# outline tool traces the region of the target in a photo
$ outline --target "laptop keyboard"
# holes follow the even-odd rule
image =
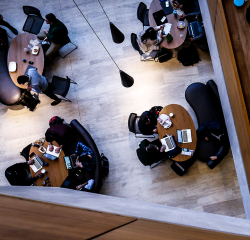
[[[34,160],[34,166],[38,169],[40,169],[43,165],[42,161],[37,157],[35,157]]]
[[[171,140],[169,139],[171,138],[165,138],[165,141],[168,148],[169,149],[173,148],[173,145]]]
[[[188,142],[188,139],[187,132],[188,131],[184,130],[182,132],[182,138],[183,142]]]

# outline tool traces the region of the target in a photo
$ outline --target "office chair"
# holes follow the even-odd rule
[[[66,49],[65,52],[67,52],[63,54],[63,55],[59,53],[59,55],[62,59],[63,58],[65,57],[76,49],[78,48],[78,46],[71,42],[70,38],[68,36],[68,41],[60,50],[60,52],[64,52],[64,49]],[[67,46],[69,46],[69,44],[75,45],[72,47],[74,48],[68,51]]]
[[[27,163],[29,160],[29,155],[32,144],[30,144],[26,146],[20,153],[20,155],[22,155],[25,159]]]
[[[62,96],[65,99],[60,99],[63,100],[71,102],[66,96],[68,92],[70,87],[70,83],[77,84],[76,82],[72,80],[67,76],[65,77],[67,78],[62,78],[57,76],[53,76],[51,84],[52,84],[52,92],[55,94]]]
[[[24,24],[23,29],[24,32],[28,32],[36,35],[39,33],[44,22],[44,20],[41,15],[40,10],[34,7],[30,6],[23,6],[23,10],[24,12],[27,16],[27,18]]]
[[[128,121],[128,125],[129,131],[135,134],[135,137],[146,138],[155,138],[155,136],[153,135],[143,135],[140,131],[138,125],[138,123],[140,116],[136,116],[138,115],[134,113],[131,113],[129,116]]]
[[[137,16],[138,20],[139,20],[142,22],[143,26],[144,29],[144,26],[150,26],[149,21],[148,12],[150,11],[146,8],[148,7],[142,2],[140,2],[140,3],[137,10]]]
[[[24,186],[30,186],[32,183],[32,178],[29,167],[26,162],[21,162],[23,163],[17,163],[9,167],[5,170],[5,176],[8,181],[11,185]]]
[[[134,50],[139,52],[140,56],[140,60],[143,61],[154,61],[154,59],[158,51],[156,50],[151,51],[149,54],[145,53],[143,53],[139,46],[138,42],[137,41],[137,35],[135,33],[131,33],[131,42],[132,46],[134,49]]]

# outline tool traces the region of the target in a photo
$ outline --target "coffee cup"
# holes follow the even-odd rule
[[[44,170],[43,168],[41,171],[42,174],[45,174],[46,172],[45,168]]]
[[[169,117],[173,117],[174,116],[172,112],[171,114],[170,112]]]

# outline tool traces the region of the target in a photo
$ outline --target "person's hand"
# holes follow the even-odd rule
[[[78,158],[80,157],[77,157],[76,161],[76,165],[81,168],[83,167],[81,162],[79,162]]]
[[[76,186],[76,189],[79,190],[82,186],[83,185],[80,185]]]
[[[49,143],[49,151],[51,151],[52,152],[54,148],[52,144],[53,143]]]
[[[160,152],[164,152],[166,148],[165,144],[164,146],[163,144],[160,150]]]
[[[30,165],[34,164],[34,160],[32,160],[34,159],[30,160],[26,163],[29,165]]]
[[[179,7],[182,11],[183,8],[183,4],[180,4]]]
[[[209,138],[207,137],[204,138],[206,139],[204,140],[209,141]]]
[[[189,38],[189,41],[192,42],[193,42],[193,38]]]
[[[90,159],[92,159],[92,155],[88,155]]]
[[[211,156],[210,159],[212,160],[216,160],[217,158],[217,156]]]
[[[160,26],[160,29],[163,33],[164,27],[165,25],[161,25],[163,26]]]
[[[155,133],[157,133],[157,128],[156,128],[152,131]]]
[[[44,29],[43,28],[43,32],[46,34],[48,34],[48,31]],[[44,41],[46,41],[45,39]]]
[[[41,178],[45,175],[42,173],[37,173],[35,176],[35,178]]]
[[[29,85],[27,85],[27,91],[30,92],[31,90],[31,86]]]

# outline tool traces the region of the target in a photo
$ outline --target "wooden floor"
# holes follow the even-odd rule
[[[155,105],[181,104],[189,112],[197,128],[197,120],[193,111],[186,101],[184,95],[186,88],[193,82],[205,82],[214,78],[214,74],[209,54],[198,51],[202,62],[190,67],[184,67],[174,58],[165,63],[145,62],[140,62],[138,53],[131,47],[130,36],[132,32],[137,33],[142,30],[142,24],[138,21],[136,13],[139,2],[132,0],[117,1],[113,0],[101,0],[102,4],[110,19],[125,35],[125,41],[121,44],[112,43],[108,22],[97,1],[89,0],[75,0],[121,69],[133,77],[135,82],[132,88],[126,88],[122,86],[118,70],[105,51],[90,28],[82,17],[72,1],[62,0],[49,1],[41,0],[34,5],[41,10],[42,15],[52,12],[65,23],[69,30],[69,37],[79,48],[64,59],[56,58],[51,65],[46,67],[45,75],[49,80],[54,75],[63,77],[68,76],[79,84],[71,86],[68,96],[73,103],[63,102],[55,107],[50,106],[52,100],[45,96],[40,96],[41,103],[33,113],[19,106],[9,108],[0,104],[0,142],[1,146],[0,173],[0,185],[9,185],[4,175],[5,168],[15,163],[25,161],[19,154],[20,150],[33,141],[44,135],[51,117],[57,115],[62,117],[68,122],[75,118],[89,131],[96,143],[100,152],[104,152],[110,162],[110,170],[109,175],[104,181],[101,194],[183,208],[244,218],[245,216],[231,151],[215,170],[210,170],[204,163],[197,161],[190,169],[187,175],[180,177],[174,173],[170,167],[171,162],[167,161],[152,169],[141,164],[136,155],[136,149],[141,140],[128,131],[127,122],[129,114],[133,112],[139,114]],[[21,34],[26,17],[22,10],[22,5],[32,5],[33,3],[27,0],[1,0],[0,5],[4,18],[18,29]],[[150,0],[145,0],[144,4],[150,5]],[[8,30],[10,37],[15,36]],[[48,25],[44,24],[44,28],[48,29]]]
[[[250,25],[246,19],[246,10],[250,5],[246,3],[241,7],[235,7],[233,1],[222,0],[222,1],[226,17],[228,27],[233,49],[241,84],[245,102],[248,114],[248,119],[250,115],[250,91],[249,93],[250,85],[250,56],[249,52],[250,44],[250,34],[249,29]]]

